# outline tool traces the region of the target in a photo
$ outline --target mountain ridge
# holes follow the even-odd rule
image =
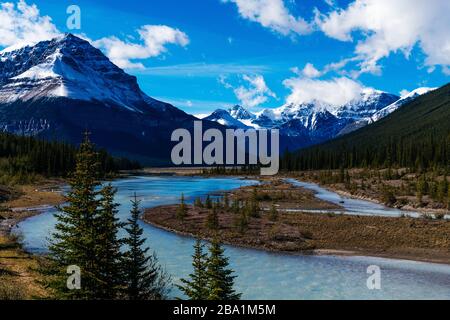
[[[137,160],[144,164],[161,165],[169,164],[172,145],[171,134],[175,129],[184,128],[191,130],[194,122],[198,119],[167,103],[151,98],[141,91],[136,77],[129,75],[115,65],[99,50],[86,41],[70,34],[64,36],[0,54],[0,129],[17,134],[35,136],[50,140],[62,140],[75,144],[81,142],[81,133],[87,129],[92,132],[92,138],[99,147],[105,148],[115,155]],[[222,126],[205,120],[204,126],[222,128]]]

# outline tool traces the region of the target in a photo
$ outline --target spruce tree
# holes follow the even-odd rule
[[[208,285],[207,276],[207,255],[204,251],[204,246],[200,240],[198,239],[194,245],[194,250],[192,266],[193,266],[193,273],[189,274],[190,280],[182,279],[180,280],[184,284],[177,287],[191,300],[207,300],[209,295],[208,296],[207,283]]]
[[[118,238],[118,233],[120,228],[124,227],[124,223],[121,223],[117,217],[118,209],[117,211],[118,204],[114,202],[114,197],[117,191],[109,184],[102,189],[100,193],[100,204],[101,206],[99,220],[98,240],[96,245],[97,249],[97,255],[99,262],[99,296],[96,298],[107,300],[118,298],[122,289],[123,281],[122,258],[121,247],[124,241]]]
[[[214,204],[211,211],[209,211],[207,216],[206,223],[207,228],[208,228],[211,230],[218,230],[220,227],[219,219],[217,211],[217,208]]]
[[[234,279],[237,277],[233,275],[234,271],[229,268],[229,260],[224,254],[224,249],[216,238],[211,244],[209,251],[210,251],[207,268],[208,290],[208,300],[239,300],[242,294],[238,293],[234,290]]]
[[[130,300],[163,300],[166,296],[170,280],[159,264],[155,254],[148,255],[149,247],[142,249],[146,239],[142,237],[143,233],[143,229],[139,226],[138,222],[140,213],[139,204],[140,204],[135,195],[132,201],[131,217],[128,222],[125,228],[129,236],[124,240],[128,248],[124,255],[124,265],[126,286],[125,293],[126,298]]]
[[[187,213],[187,209],[188,210],[186,205],[185,202],[184,194],[181,195],[180,203],[176,211],[176,215],[177,219],[182,220],[186,217]]]
[[[98,158],[93,145],[89,139],[87,132],[76,157],[76,169],[69,180],[70,190],[67,195],[67,205],[60,207],[55,216],[57,221],[49,249],[52,263],[56,275],[49,285],[56,290],[58,296],[69,299],[97,299],[99,280],[96,273],[98,266],[96,239],[98,228],[99,206],[98,193],[96,189],[100,184],[98,180],[99,168]],[[72,265],[76,265],[81,269],[82,285],[80,290],[66,290],[66,268]]]
[[[205,206],[207,209],[211,209],[213,205],[212,202],[212,201],[209,195],[208,195],[205,201]]]

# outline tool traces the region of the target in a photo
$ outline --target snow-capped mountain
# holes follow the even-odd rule
[[[132,111],[142,112],[146,104],[159,107],[166,104],[158,104],[157,101],[147,96],[140,90],[135,77],[129,75],[109,61],[100,50],[96,49],[87,42],[71,34],[67,34],[49,41],[40,42],[35,46],[29,46],[13,51],[0,52],[0,103],[11,103],[19,100],[24,102],[44,97],[49,98],[62,97],[86,101],[99,101],[109,104],[122,107]]]
[[[205,120],[213,121],[225,126],[238,129],[249,129],[251,128],[240,121],[233,117],[229,111],[221,109],[217,109],[209,116],[205,118],[202,119]]]
[[[0,129],[19,134],[34,135],[48,139],[57,139],[75,143],[79,143],[83,131],[87,129],[91,131],[94,142],[107,149],[114,154],[137,159],[145,163],[164,163],[170,158],[171,142],[170,136],[173,130],[181,128],[191,129],[196,118],[166,103],[153,99],[141,91],[135,77],[126,73],[115,65],[99,50],[95,48],[88,42],[70,34],[39,43],[35,45],[0,53]],[[206,122],[205,126],[222,127],[210,122]]]
[[[408,102],[432,90],[431,88],[420,88],[401,98],[396,95],[373,89],[369,88],[363,90],[358,97],[343,105],[331,105],[318,101],[300,104],[287,104],[281,107],[272,109],[268,108],[253,114],[241,106],[235,106],[226,111],[222,109],[219,115],[215,113],[206,119],[224,124],[231,123],[230,117],[238,121],[243,125],[257,129],[280,129],[281,137],[290,142],[286,145],[292,149],[326,141],[340,135],[347,134],[382,118],[393,112]]]
[[[410,102],[420,96],[428,93],[437,89],[438,88],[434,88],[422,87],[411,92],[390,105],[384,108],[373,115],[372,114],[371,119],[374,123],[375,122],[385,117],[398,109],[407,103]]]

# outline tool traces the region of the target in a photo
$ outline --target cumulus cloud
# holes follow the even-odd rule
[[[276,95],[270,89],[267,85],[263,76],[261,75],[243,75],[241,79],[247,83],[236,88],[235,88],[227,81],[225,77],[221,76],[218,80],[224,87],[228,89],[232,89],[242,106],[249,108],[252,108],[260,105],[266,102],[271,97],[276,99]]]
[[[311,78],[315,78],[320,76],[321,74],[321,72],[315,68],[313,64],[309,63],[307,63],[302,71],[302,74],[306,77]]]
[[[51,18],[47,16],[41,16],[40,12],[36,5],[29,5],[23,0],[21,0],[15,4],[7,2],[0,4],[0,47],[9,47],[5,50],[10,50],[27,45],[32,45],[40,41],[51,39],[61,34],[53,23]]]
[[[189,39],[187,35],[178,29],[163,25],[145,25],[137,30],[141,40],[139,43],[124,41],[114,36],[104,38],[94,41],[94,45],[104,50],[107,56],[116,64],[120,67],[130,69],[144,69],[144,65],[140,62],[134,62],[131,60],[139,60],[146,59],[158,56],[167,51],[166,45],[171,44],[183,46],[183,47],[189,45]]]
[[[311,78],[293,77],[295,78],[286,79],[283,83],[291,92],[286,99],[287,104],[298,104],[316,102],[320,102],[328,105],[337,106],[345,104],[356,98],[362,93],[365,88],[358,82],[346,77],[336,78],[329,80],[309,79]]]
[[[226,3],[230,2],[236,4],[241,17],[260,24],[265,27],[275,32],[286,36],[294,34],[302,35],[310,33],[312,30],[311,25],[302,18],[293,16],[285,5],[284,0],[222,0],[222,2]]]
[[[426,56],[424,64],[430,66],[442,65],[444,69],[450,65],[450,20],[446,13],[450,13],[450,1],[444,0],[413,1],[407,0],[355,0],[345,9],[337,9],[325,15],[319,13],[316,21],[321,30],[328,36],[343,41],[354,41],[354,36],[357,31],[363,38],[357,42],[355,50],[356,58],[359,62],[360,73],[380,73],[381,69],[379,61],[387,57],[393,52],[401,52],[408,58],[413,48],[418,45]]]

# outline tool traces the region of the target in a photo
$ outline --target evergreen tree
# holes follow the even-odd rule
[[[241,233],[245,232],[248,228],[248,218],[246,212],[246,207],[243,207],[238,213],[235,218],[235,225],[240,233]]]
[[[207,268],[208,290],[208,300],[239,300],[242,294],[238,293],[234,289],[234,279],[237,277],[233,275],[234,271],[229,268],[229,260],[224,254],[224,250],[220,243],[215,239],[211,244],[209,251],[210,251]]]
[[[200,199],[199,197],[195,199],[194,206],[198,208],[203,208],[203,204],[201,198]]]
[[[219,219],[216,206],[213,206],[211,210],[211,211],[208,212],[206,223],[207,228],[211,229],[212,230],[218,230],[220,227]]]
[[[82,299],[96,299],[100,282],[98,275],[98,262],[96,241],[99,228],[99,206],[98,193],[95,189],[100,185],[98,180],[99,170],[99,165],[94,147],[86,132],[84,141],[76,158],[76,166],[75,171],[69,180],[70,190],[67,195],[67,205],[63,206],[55,215],[57,222],[50,247],[50,257],[56,272],[56,279],[50,284],[62,298]],[[66,267],[76,264],[82,271],[82,290],[67,290],[65,280],[67,276]]]
[[[186,217],[187,213],[187,209],[188,210],[186,205],[185,202],[184,194],[181,195],[180,203],[177,209],[176,214],[177,219],[182,220]]]
[[[192,265],[194,270],[189,276],[190,278],[189,280],[181,279],[181,282],[185,285],[179,285],[178,288],[191,300],[207,300],[208,296],[207,283],[208,285],[207,276],[207,254],[203,252],[204,246],[198,238],[194,246],[194,252]]]
[[[142,249],[146,239],[142,237],[143,233],[143,229],[139,226],[138,222],[140,213],[139,204],[140,204],[135,195],[132,201],[131,217],[128,222],[125,228],[129,236],[124,240],[128,248],[124,255],[124,265],[126,286],[125,293],[128,300],[160,300],[165,298],[168,289],[169,279],[159,264],[155,254],[148,255],[149,248]]]
[[[98,227],[99,225],[98,235],[96,244],[99,270],[99,294],[98,299],[111,300],[119,297],[123,283],[122,257],[121,248],[124,240],[118,239],[118,235],[120,228],[124,227],[124,223],[121,223],[117,217],[118,209],[117,211],[118,204],[114,202],[116,191],[110,184],[102,189],[100,193],[100,204],[101,206]]]
[[[209,195],[208,195],[205,201],[205,206],[207,209],[211,209],[213,205],[212,206],[212,201]]]

